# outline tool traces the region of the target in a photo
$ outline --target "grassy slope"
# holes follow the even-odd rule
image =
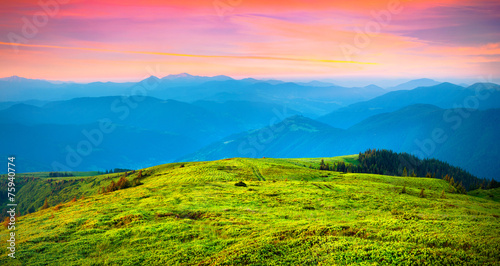
[[[493,189],[485,190],[479,189],[475,190],[468,193],[469,195],[482,198],[485,199],[487,199],[495,201],[500,202],[500,188],[497,188]]]
[[[18,173],[18,176],[34,177],[45,178],[54,178],[49,176],[50,172],[32,172],[28,173]],[[81,172],[74,171],[70,173],[74,175],[73,178],[76,177],[83,177],[94,176],[98,174],[98,172],[97,171],[93,171]]]
[[[298,265],[373,264],[467,264],[498,264],[500,245],[500,203],[478,197],[446,193],[446,199],[440,198],[442,190],[451,190],[445,181],[434,179],[358,174],[350,174],[313,170],[299,164],[319,163],[319,159],[230,159],[221,161],[163,165],[143,170],[149,176],[142,181],[144,185],[101,195],[88,196],[101,185],[108,184],[111,176],[90,177],[72,186],[72,193],[87,194],[86,198],[61,204],[58,211],[54,207],[21,217],[18,228],[18,265],[56,265],[126,265],[149,264],[156,265],[197,264],[206,265],[223,264]],[[3,251],[0,255],[0,264],[17,265]],[[8,231],[2,227],[0,241],[5,244]],[[248,187],[234,187],[235,181],[244,180]],[[425,188],[426,198],[417,197],[421,188]],[[408,194],[399,193],[405,184]],[[341,158],[329,158],[327,162]]]
[[[121,173],[93,176],[98,172],[71,172],[76,176],[70,177],[48,177],[49,172],[39,172],[35,173],[24,173],[16,175],[16,194],[17,211],[23,214],[36,211],[43,205],[45,198],[47,198],[50,205],[55,205],[62,202],[67,202],[75,197],[90,196],[95,194],[99,187],[108,185],[112,179],[117,180],[125,173]],[[2,207],[4,207],[3,212],[5,216],[6,205],[8,203],[6,184],[7,175],[0,176],[2,180],[1,184],[5,187],[5,191],[2,191],[0,201]],[[21,181],[28,177],[30,182]]]

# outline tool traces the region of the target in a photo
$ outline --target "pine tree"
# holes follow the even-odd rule
[[[41,209],[43,209],[41,210],[45,209],[49,208],[49,206],[47,198],[46,198],[43,205]]]
[[[414,171],[413,169],[412,172],[411,176],[413,177],[417,177],[417,175]]]
[[[116,182],[115,184],[114,180],[112,180],[110,186],[109,184],[107,192],[112,192],[116,190]]]
[[[424,198],[425,197],[424,190],[426,189],[422,188],[419,195],[420,198]]]
[[[446,198],[445,191],[443,188],[441,195],[440,194],[440,198],[445,199]]]
[[[408,173],[406,167],[404,167],[403,174],[404,177],[407,177],[408,175]]]
[[[466,194],[466,190],[462,183],[462,181],[460,181],[460,182],[456,187],[459,192],[459,193],[464,194]]]
[[[324,159],[321,159],[320,166],[320,170],[325,170],[325,166]]]

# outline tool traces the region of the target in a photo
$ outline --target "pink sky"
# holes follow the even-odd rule
[[[80,81],[110,80],[117,81],[134,81],[151,74],[161,76],[185,72],[195,75],[227,75],[238,78],[243,77],[295,79],[333,79],[345,77],[356,78],[433,78],[441,80],[457,78],[475,80],[500,77],[500,3],[496,1],[440,0],[436,1],[302,1],[296,0],[278,1],[248,0],[164,1],[156,0],[134,1],[127,0],[115,1],[41,0],[52,5],[46,10],[35,1],[20,0],[3,3],[0,12],[0,60],[4,66],[0,70],[0,77],[16,75],[31,78]],[[390,21],[378,21],[374,14],[390,14]],[[148,69],[160,69],[152,74]]]

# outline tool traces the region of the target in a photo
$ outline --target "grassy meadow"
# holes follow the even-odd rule
[[[0,265],[395,265],[500,265],[500,190],[474,191],[468,195],[449,193],[455,190],[444,180],[428,178],[398,177],[368,174],[352,174],[312,169],[308,166],[318,166],[321,159],[250,159],[237,158],[210,162],[174,163],[143,169],[141,185],[106,193],[98,193],[99,188],[119,179],[124,173],[84,177],[40,178],[24,185],[16,196],[29,208],[30,202],[37,202],[37,211],[18,217],[17,226],[16,259],[8,258],[6,248],[0,255]],[[356,155],[324,159],[326,163],[339,162],[356,163]],[[0,231],[0,242],[6,243],[9,231],[3,225]],[[39,205],[46,199],[51,207],[40,210]],[[135,172],[127,172],[129,181],[139,173]],[[247,186],[234,186],[242,180]]]

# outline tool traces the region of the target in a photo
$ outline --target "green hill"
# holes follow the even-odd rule
[[[0,256],[0,264],[5,265],[257,265],[329,265],[370,264],[433,265],[499,265],[500,233],[500,203],[486,198],[460,194],[448,193],[454,189],[444,180],[428,178],[398,177],[368,174],[350,174],[312,169],[308,165],[319,165],[320,159],[250,159],[237,158],[217,161],[167,164],[141,170],[141,185],[102,194],[97,193],[100,188],[118,180],[124,173],[88,177],[36,178],[29,179],[15,196],[20,202],[43,201],[46,196],[50,207],[17,218],[16,260],[8,258],[6,249]],[[325,162],[355,162],[354,156],[324,158]],[[0,231],[0,242],[6,243],[9,231],[3,227]],[[139,170],[126,173],[129,181],[139,176]]]

